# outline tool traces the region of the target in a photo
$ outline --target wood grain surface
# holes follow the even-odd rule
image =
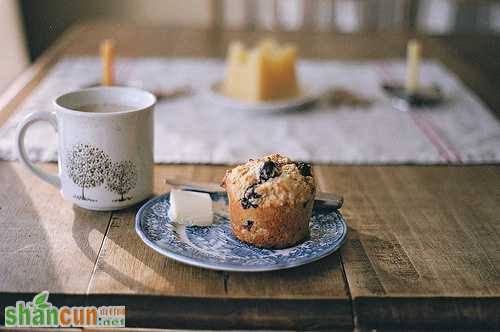
[[[54,293],[85,294],[97,257],[97,253],[103,241],[111,213],[93,212],[79,208],[65,202],[56,189],[47,183],[34,179],[19,163],[0,162],[0,221],[1,228],[0,255],[0,292],[38,292],[44,289]],[[55,171],[55,165],[48,165],[50,170]]]
[[[500,328],[500,169],[498,165],[464,166],[315,166],[319,189],[342,193],[346,199],[342,211],[349,226],[348,240],[339,252],[318,262],[290,270],[251,274],[210,271],[179,264],[156,253],[141,242],[134,230],[135,208],[110,213],[85,211],[64,201],[56,190],[33,176],[16,163],[0,161],[0,310],[20,299],[28,299],[41,290],[50,290],[53,304],[127,304],[127,325],[138,327],[225,329],[298,329],[385,330],[419,328],[453,329],[459,327],[474,330],[482,328]],[[6,120],[61,56],[72,54],[95,54],[102,38],[115,38],[118,54],[126,56],[186,56],[203,57],[224,56],[228,42],[237,38],[249,43],[263,36],[259,32],[175,29],[160,27],[133,26],[121,23],[95,22],[79,25],[67,34],[0,99],[0,125]],[[378,58],[403,56],[408,36],[401,33],[344,35],[320,33],[282,33],[273,35],[279,39],[296,43],[305,58]],[[471,63],[472,45],[460,50],[460,44],[475,43],[474,38],[464,36],[460,38],[423,38],[426,55],[438,58],[462,78],[465,83],[480,95],[495,112],[500,111],[500,101],[494,89],[499,80],[493,73],[500,68],[487,55],[477,56],[477,62]],[[155,193],[162,193],[171,189],[163,183],[166,177],[200,181],[220,181],[226,167],[199,165],[158,165],[155,169]],[[482,73],[480,61],[488,62],[489,73]],[[500,45],[498,37],[489,37],[490,45]],[[43,165],[54,172],[55,164]]]
[[[345,194],[346,203],[342,211],[347,217],[350,229],[348,240],[342,251],[342,260],[359,325],[363,326],[378,327],[386,325],[427,326],[453,327],[460,321],[461,327],[474,326],[483,323],[491,328],[500,324],[500,280],[499,275],[500,259],[498,242],[500,233],[500,173],[497,166],[486,167],[349,167],[342,180],[335,182],[335,171],[324,172],[332,185]]]

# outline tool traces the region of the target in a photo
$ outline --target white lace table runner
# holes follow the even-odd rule
[[[372,106],[368,108],[345,106],[335,107],[326,102],[321,102],[309,110],[276,114],[263,114],[221,109],[207,98],[206,91],[210,84],[223,78],[225,64],[220,60],[204,59],[122,58],[117,61],[117,80],[123,84],[142,85],[144,89],[168,91],[187,84],[195,90],[192,96],[158,102],[155,117],[155,160],[159,163],[202,163],[213,164],[236,163],[275,152],[287,155],[295,159],[319,163],[378,164],[412,163],[417,164],[476,163],[498,162],[500,158],[500,124],[481,102],[451,73],[438,62],[428,61],[423,63],[421,77],[426,84],[439,83],[449,100],[438,108],[408,112],[395,111],[380,88],[380,81],[388,79],[403,80],[405,73],[404,61],[398,60],[374,61],[300,61],[298,68],[301,82],[319,91],[339,87],[347,88],[373,100]],[[73,57],[63,59],[55,66],[32,94],[0,130],[0,159],[15,160],[15,127],[22,117],[31,111],[52,111],[51,101],[58,95],[99,81],[101,67],[97,57]],[[47,123],[38,123],[29,130],[27,137],[29,155],[35,161],[57,161],[57,139],[53,130]]]

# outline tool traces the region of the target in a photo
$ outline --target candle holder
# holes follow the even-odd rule
[[[435,85],[418,89],[416,93],[411,94],[407,92],[403,84],[395,82],[382,82],[382,88],[392,99],[392,104],[394,108],[400,111],[409,111],[414,108],[434,107],[440,104],[444,101],[444,96],[439,86]]]

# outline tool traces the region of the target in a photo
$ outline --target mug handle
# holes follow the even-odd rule
[[[57,133],[57,122],[55,112],[34,112],[27,115],[20,123],[17,128],[16,144],[18,155],[22,164],[26,166],[30,171],[43,180],[56,187],[59,189],[61,188],[61,184],[60,177],[57,175],[51,174],[42,170],[36,166],[29,160],[28,155],[26,151],[24,142],[26,133],[28,128],[34,123],[38,121],[46,121],[50,123],[54,128]]]

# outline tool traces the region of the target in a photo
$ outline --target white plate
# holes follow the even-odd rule
[[[212,84],[208,90],[208,98],[214,103],[226,109],[234,109],[244,111],[260,112],[264,113],[269,112],[278,112],[288,110],[297,109],[305,105],[316,101],[319,97],[321,93],[315,92],[309,87],[301,87],[301,93],[299,96],[287,99],[265,102],[250,102],[238,100],[227,96],[222,93],[221,88],[222,82],[217,82]]]

